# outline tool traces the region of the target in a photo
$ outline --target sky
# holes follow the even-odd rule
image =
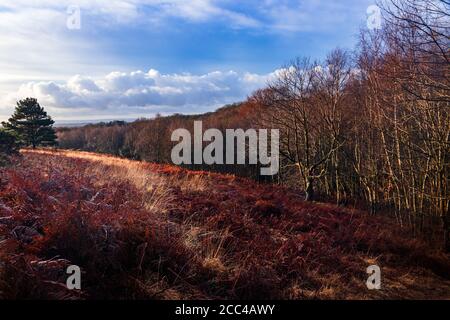
[[[352,49],[356,44],[359,30],[367,24],[368,9],[376,0],[132,0],[0,0],[0,120],[6,120],[13,111],[16,100],[34,96],[55,120],[133,119],[161,114],[183,113],[188,114],[212,111],[223,105],[243,100],[255,90],[263,87],[277,75],[278,70],[295,58],[307,56],[313,59],[323,59],[332,48]]]

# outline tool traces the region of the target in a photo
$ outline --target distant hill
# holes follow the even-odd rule
[[[88,125],[96,125],[101,123],[120,122],[131,122],[135,120],[136,119],[123,119],[119,120],[111,119],[104,119],[100,120],[55,120],[54,128],[69,128],[82,127]]]

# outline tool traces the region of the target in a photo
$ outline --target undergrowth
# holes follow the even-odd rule
[[[280,187],[259,184],[245,179],[205,172],[191,172],[175,167],[150,164],[79,152],[24,151],[24,157],[13,167],[0,169],[0,298],[7,299],[312,299],[393,298],[431,298],[434,292],[447,293],[436,298],[449,298],[450,262],[448,256],[433,251],[423,243],[410,237],[387,218],[369,216],[363,212],[317,203],[304,203],[296,193]],[[382,291],[370,291],[365,287],[366,269],[371,263],[383,267],[386,286]],[[82,271],[82,290],[67,290],[65,269],[70,265],[78,265]],[[424,283],[439,286],[440,291],[434,291]]]

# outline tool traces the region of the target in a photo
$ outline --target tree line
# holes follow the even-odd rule
[[[361,32],[358,48],[353,54],[334,49],[323,62],[312,62],[308,59],[297,59],[287,66],[276,81],[250,98],[265,108],[260,117],[262,125],[277,127],[282,131],[283,172],[300,183],[306,192],[306,199],[314,199],[316,190],[334,198],[339,203],[360,199],[367,204],[372,213],[382,210],[393,212],[398,223],[412,227],[414,233],[427,235],[443,241],[446,250],[450,251],[449,179],[450,175],[450,85],[449,78],[450,10],[448,1],[422,0],[388,1],[383,8],[384,27],[380,30]],[[434,232],[440,228],[444,232]]]
[[[185,115],[177,114],[165,117],[158,115],[151,119],[139,119],[131,123],[127,123],[119,121],[89,125],[76,128],[57,128],[57,134],[60,148],[74,149],[111,154],[132,159],[157,163],[172,163],[171,156],[172,149],[178,142],[171,142],[171,135],[176,129],[184,128],[193,133],[194,121],[202,121],[203,129],[216,128],[223,132],[227,129],[247,129],[256,127],[255,109],[260,107],[247,102],[226,106],[214,112],[198,115]],[[208,170],[239,175],[261,180],[266,178],[259,176],[259,167],[255,165],[197,165],[185,165],[186,168],[196,170]]]

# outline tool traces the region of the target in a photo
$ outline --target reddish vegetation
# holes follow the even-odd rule
[[[92,154],[72,152],[27,151],[15,167],[0,170],[0,298],[32,298],[83,299],[108,298],[131,299],[190,299],[194,298],[293,299],[317,298],[332,299],[377,298],[450,298],[450,257],[430,251],[426,245],[399,232],[389,220],[329,205],[303,202],[297,194],[285,189],[230,176],[201,172],[190,172],[176,167],[147,164]],[[74,263],[82,268],[82,292],[65,289],[65,267]],[[370,291],[365,287],[366,267],[377,263],[382,269],[382,291]]]

